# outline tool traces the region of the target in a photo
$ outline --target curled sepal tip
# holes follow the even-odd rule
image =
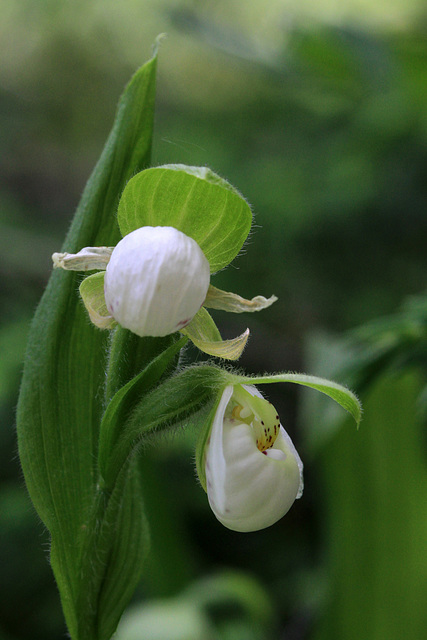
[[[78,271],[105,270],[111,257],[114,247],[85,247],[76,254],[66,253],[68,252],[52,254],[53,267],[67,270]]]
[[[207,354],[229,360],[237,360],[243,352],[249,337],[249,329],[240,335],[233,339],[223,341],[217,327],[209,313],[203,308],[201,308],[190,323],[180,331],[185,335],[202,351]]]
[[[231,292],[223,291],[211,285],[210,284],[204,304],[205,307],[234,313],[253,312],[262,310],[267,308],[279,299],[274,295],[269,298],[260,295],[256,296],[250,300],[245,299],[239,295]]]
[[[244,385],[228,385],[223,392],[214,415],[204,454],[204,479],[210,505],[217,519],[227,528],[242,532],[256,531],[274,524],[289,510],[295,500],[301,496],[303,488],[302,462],[290,438],[284,429],[273,405],[263,398],[256,387]]]

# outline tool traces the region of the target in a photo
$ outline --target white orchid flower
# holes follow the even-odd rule
[[[244,385],[228,385],[223,392],[215,413],[205,450],[205,465],[206,489],[210,505],[217,519],[228,528],[240,532],[256,531],[274,524],[289,510],[295,500],[301,496],[303,489],[302,462],[289,436],[281,425],[279,417],[273,405],[263,398],[256,387]]]
[[[212,318],[205,307],[230,311],[236,313],[261,310],[271,305],[277,298],[273,296],[267,299],[259,295],[248,301],[234,293],[222,291],[210,285],[210,265],[202,250],[195,240],[174,227],[166,226],[143,226],[129,233],[114,247],[86,247],[76,254],[56,253],[52,256],[54,267],[76,271],[101,270],[85,278],[80,285],[80,293],[91,320],[100,329],[111,329],[118,324],[138,335],[160,337],[179,331],[188,337],[199,349],[211,355],[233,360],[240,356],[248,340],[249,330],[230,340],[223,340]]]
[[[182,329],[189,324],[202,305],[206,297],[210,280],[210,270],[209,263],[197,243],[191,238],[173,227],[153,227],[147,226],[138,229],[124,237],[113,250],[110,260],[106,268],[104,290],[107,309],[119,324],[140,336],[165,336]]]

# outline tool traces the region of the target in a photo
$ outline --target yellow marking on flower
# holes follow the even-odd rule
[[[256,445],[259,450],[263,452],[272,447],[277,437],[280,427],[280,419],[273,405],[266,400],[252,396],[248,394],[238,400],[243,400],[244,404],[237,402],[233,397],[232,404],[234,405],[231,410],[230,419],[246,423],[252,427],[256,441]],[[261,408],[261,412],[256,410]]]

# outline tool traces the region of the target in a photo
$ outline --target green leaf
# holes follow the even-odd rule
[[[148,391],[155,387],[174,362],[175,357],[188,340],[184,337],[161,353],[147,365],[145,369],[117,391],[109,403],[102,420],[100,429],[99,450],[99,467],[101,475],[106,479],[106,469],[108,460],[130,414],[136,404],[142,401]]]
[[[182,165],[165,165],[167,166],[148,169],[136,175],[128,182],[120,200],[118,212],[118,222],[123,236],[143,226],[172,226],[191,237],[199,244],[210,264],[211,272],[215,272],[225,267],[234,259],[241,249],[249,233],[252,221],[252,214],[249,206],[242,196],[227,182],[205,167],[189,167]]]
[[[19,453],[28,489],[36,509],[52,536],[51,562],[60,590],[64,611],[71,636],[80,640],[91,637],[92,621],[97,612],[96,599],[77,607],[96,558],[92,558],[92,566],[80,566],[81,550],[86,543],[98,478],[96,463],[99,426],[104,409],[102,391],[105,382],[104,357],[109,342],[109,332],[97,332],[90,323],[77,293],[79,277],[76,273],[56,270],[52,275],[36,313],[30,332],[17,415]],[[129,178],[148,164],[150,156],[154,105],[156,57],[154,57],[134,75],[120,101],[115,122],[101,157],[86,187],[63,248],[64,253],[77,253],[83,246],[114,246],[120,238],[115,214],[120,194]]]
[[[220,368],[205,365],[190,367],[161,383],[136,404],[132,412],[121,426],[116,438],[114,447],[106,447],[108,456],[102,454],[103,462],[104,479],[107,487],[112,487],[127,461],[138,449],[142,442],[149,442],[153,434],[179,426],[178,424],[198,421],[198,415],[201,411],[204,415],[209,411],[219,392],[227,383],[226,372]]]
[[[402,309],[393,314],[375,319],[357,328],[350,333],[343,347],[350,354],[342,368],[341,374],[351,381],[351,384],[361,391],[371,386],[377,378],[387,370],[402,371],[418,363],[423,367],[427,345],[427,296],[423,295],[410,298],[404,302]]]
[[[141,484],[137,463],[134,458],[124,471],[124,481],[117,486],[115,493],[111,497],[100,527],[99,538],[106,541],[104,548],[107,553],[103,565],[104,569],[100,586],[98,602],[98,621],[97,634],[99,638],[110,638],[115,631],[122,613],[132,596],[140,580],[144,562],[149,550],[149,529],[145,514]],[[93,553],[98,553],[99,542],[97,548],[93,549]]]

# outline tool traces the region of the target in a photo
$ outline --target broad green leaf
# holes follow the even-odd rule
[[[118,222],[123,236],[142,226],[172,226],[191,237],[199,244],[210,264],[211,272],[215,272],[225,267],[234,259],[241,249],[249,233],[252,221],[252,214],[249,206],[242,196],[227,182],[205,167],[188,167],[184,165],[167,165],[162,167],[150,168],[136,175],[128,182],[120,200],[118,212]]]
[[[91,321],[97,327],[101,329],[111,329],[118,324],[108,311],[105,300],[104,291],[105,272],[103,271],[87,277],[80,283],[79,291]]]
[[[228,360],[237,360],[242,353],[246,345],[249,335],[249,329],[235,339],[223,340],[215,323],[209,313],[202,307],[190,323],[181,331],[184,335],[188,336],[195,346],[205,353]]]
[[[84,572],[84,587],[73,594],[73,611],[78,629],[78,638],[91,639],[110,638],[114,632],[124,608],[131,596],[140,578],[143,561],[149,549],[149,535],[148,526],[145,520],[140,480],[136,460],[130,459],[120,472],[112,492],[98,490],[95,496],[92,511],[87,520],[87,533],[81,546],[80,566],[91,569]],[[55,537],[52,541],[52,553],[55,559],[58,550],[57,541]]]
[[[54,270],[39,306],[31,328],[18,407],[17,422],[19,452],[27,486],[36,509],[52,536],[51,562],[60,590],[64,611],[72,638],[80,640],[89,637],[85,629],[90,627],[88,619],[96,615],[96,603],[86,599],[84,607],[76,604],[85,588],[88,567],[80,567],[80,551],[85,542],[98,479],[96,466],[98,431],[104,409],[102,391],[105,381],[104,360],[110,333],[98,331],[91,325],[77,292],[80,277],[76,273]],[[86,187],[62,251],[74,254],[87,246],[113,246],[121,239],[115,215],[120,194],[129,178],[148,164],[150,156],[155,89],[155,56],[134,75],[120,101],[114,126],[100,159]]]

